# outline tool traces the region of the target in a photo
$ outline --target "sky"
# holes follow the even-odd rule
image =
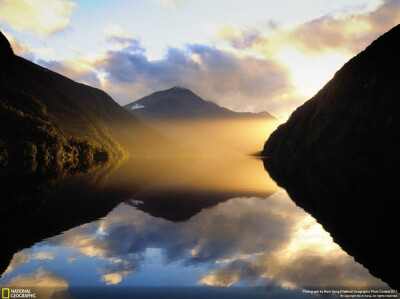
[[[267,111],[284,121],[294,109],[310,98],[328,82],[342,65],[381,35],[400,22],[400,0],[282,0],[278,1],[262,0],[121,0],[117,1],[97,0],[0,0],[0,29],[10,41],[16,54],[77,81],[102,89],[111,95],[117,103],[124,105],[156,91],[178,86],[189,88],[203,98],[236,111]]]

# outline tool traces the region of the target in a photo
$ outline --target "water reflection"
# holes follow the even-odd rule
[[[37,277],[37,268],[42,273],[58,273],[68,280],[70,285],[100,286],[107,285],[134,286],[186,286],[205,285],[225,287],[235,285],[265,286],[289,289],[302,288],[347,287],[352,288],[385,287],[384,283],[370,275],[367,270],[357,263],[340,248],[314,219],[291,202],[284,191],[281,190],[267,199],[255,198],[235,198],[202,211],[186,222],[175,223],[164,219],[153,217],[131,206],[120,204],[103,219],[72,229],[15,254],[2,280],[6,284],[12,284],[16,278]]]
[[[248,289],[244,294],[256,296],[313,297],[298,290],[305,288],[386,288],[386,284],[373,276],[335,243],[330,236],[314,218],[293,203],[285,191],[277,186],[264,171],[262,162],[257,160],[232,158],[228,160],[197,160],[157,163],[150,167],[149,161],[140,161],[147,171],[141,172],[137,164],[126,164],[91,185],[91,198],[123,200],[103,218],[81,225],[39,242],[14,254],[0,281],[1,285],[22,285],[26,287],[50,286],[47,296],[80,296],[84,287],[95,287],[100,290],[104,287],[195,287],[199,294],[207,287],[223,287],[226,296],[235,297],[228,291],[236,287],[259,287],[263,291],[254,293]],[[73,189],[74,183],[70,182],[69,189],[64,186],[58,192]],[[89,206],[95,203],[94,199],[86,199]]]
[[[396,161],[365,161],[361,163],[353,160],[337,161],[332,162],[328,161],[275,161],[267,158],[264,162],[266,168],[274,179],[287,190],[292,200],[312,214],[332,235],[337,243],[347,252],[368,268],[375,276],[380,277],[397,290],[400,286],[399,280],[400,274],[400,261],[397,247],[394,240],[399,239],[398,218],[397,200],[400,196],[398,185],[400,174],[400,167]]]

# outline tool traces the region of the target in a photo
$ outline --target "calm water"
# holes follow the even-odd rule
[[[1,286],[31,288],[38,298],[126,298],[244,298],[313,298],[317,296],[302,291],[313,289],[350,289],[387,288],[386,284],[373,276],[335,243],[328,232],[309,214],[294,204],[284,189],[277,186],[264,169],[262,161],[249,158],[191,159],[178,161],[154,160],[135,161],[68,179],[55,188],[48,197],[43,213],[54,210],[55,218],[59,217],[60,232],[57,232],[57,220],[34,230],[39,231],[37,239],[11,255],[0,281]],[[57,197],[70,202],[72,207],[66,206],[63,212],[51,207],[51,201],[57,202]],[[66,217],[74,219],[70,229],[63,229],[60,222]],[[77,197],[82,203],[82,214],[74,204]],[[111,207],[100,208],[106,201],[112,202]],[[18,231],[18,239],[29,238]],[[46,236],[43,227],[53,229]],[[99,210],[101,215],[87,213]]]

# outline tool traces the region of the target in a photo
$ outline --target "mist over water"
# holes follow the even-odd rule
[[[186,148],[186,153],[194,155],[221,156],[231,156],[233,155],[240,156],[257,153],[261,150],[267,138],[275,129],[279,123],[278,121],[270,118],[256,118],[206,118],[166,120],[160,119],[154,119],[148,120],[148,124],[167,137]]]

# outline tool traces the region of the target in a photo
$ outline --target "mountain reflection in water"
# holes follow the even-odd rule
[[[235,298],[242,296],[261,298],[279,296],[298,298],[315,297],[309,294],[302,293],[300,289],[347,288],[354,289],[387,288],[386,284],[373,276],[335,243],[330,236],[313,217],[294,204],[284,189],[279,188],[264,170],[262,161],[248,158],[231,158],[156,163],[145,161],[124,164],[91,185],[93,198],[106,191],[120,201],[105,217],[67,230],[57,235],[38,242],[14,254],[0,281],[0,285],[32,287],[45,297],[58,296],[81,296],[97,289],[96,298],[110,296],[107,290],[121,291],[121,287],[136,287],[136,292],[157,292],[168,294],[178,292],[181,296],[194,298],[214,292],[212,296]],[[83,205],[88,203],[95,208],[95,200],[87,200]],[[68,181],[70,193],[74,183]],[[54,194],[66,189],[61,186]],[[81,219],[87,222],[94,219]]]

